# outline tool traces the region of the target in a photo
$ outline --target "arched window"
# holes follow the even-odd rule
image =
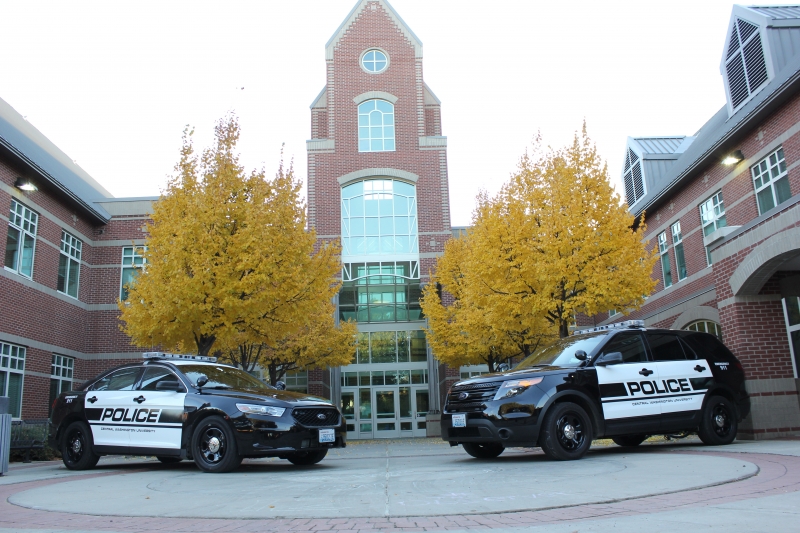
[[[359,152],[372,152],[395,151],[394,105],[386,100],[375,99],[365,101],[358,106],[358,128]]]
[[[722,340],[722,336],[721,329],[720,325],[712,321],[708,320],[698,320],[687,325],[684,329],[694,331],[710,333]]]

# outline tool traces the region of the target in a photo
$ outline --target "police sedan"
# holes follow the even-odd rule
[[[636,446],[652,435],[684,436],[696,432],[704,443],[713,445],[728,444],[736,438],[739,421],[749,414],[750,404],[742,364],[715,336],[706,333],[645,328],[642,321],[628,321],[609,327],[594,328],[560,340],[534,353],[509,372],[486,375],[456,383],[449,392],[442,415],[442,438],[454,446],[461,444],[466,452],[477,458],[496,458],[507,447],[541,447],[547,456],[560,460],[579,459],[587,452],[593,439],[603,437],[623,446]]]
[[[280,457],[298,465],[312,465],[322,460],[331,448],[346,447],[346,426],[339,410],[327,400],[303,394],[275,389],[237,368],[215,363],[215,358],[157,353],[145,353],[145,361],[113,369],[86,383],[81,390],[61,394],[54,402],[50,437],[52,445],[61,451],[65,466],[76,471],[95,467],[100,456],[121,454],[156,456],[161,462],[169,463],[191,458],[204,472],[226,472],[236,469],[245,457]]]

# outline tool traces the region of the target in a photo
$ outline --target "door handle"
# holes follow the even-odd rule
[[[134,401],[140,404],[146,400],[144,396],[140,395],[139,397],[133,399],[133,401]]]
[[[92,397],[87,399],[87,401],[93,404],[94,403],[97,401],[97,397],[95,396]]]
[[[706,367],[700,365],[696,365],[694,368],[694,370],[698,372],[702,372],[706,370]]]
[[[643,368],[639,373],[639,374],[644,376],[648,376],[654,373],[654,371],[649,370],[645,368]]]

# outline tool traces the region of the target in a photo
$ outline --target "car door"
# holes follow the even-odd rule
[[[186,391],[181,381],[173,371],[167,367],[158,365],[148,365],[145,369],[144,373],[137,389],[137,394],[133,397],[135,427],[131,435],[131,448],[145,449],[151,453],[165,453],[169,451],[177,451],[181,450],[182,420]],[[180,383],[181,391],[167,390],[158,390],[158,383],[175,382]]]
[[[705,360],[697,360],[693,352],[674,334],[668,332],[648,331],[646,336],[658,374],[658,391],[661,401],[662,421],[666,430],[676,430],[693,425],[702,407],[704,397],[712,375],[710,364]]]
[[[658,377],[654,364],[649,360],[643,338],[640,332],[620,332],[613,336],[601,350],[599,355],[595,360],[595,364],[604,417],[606,422],[606,433],[610,435],[630,433],[644,434],[658,431],[660,427],[660,406],[649,398],[655,395],[655,389],[653,383]],[[616,352],[622,353],[622,363],[604,366],[598,365],[604,355]]]
[[[137,366],[119,369],[105,376],[96,382],[90,387],[85,396],[85,410],[87,421],[90,425],[95,446],[108,447],[105,451],[109,453],[127,453],[130,445],[130,432],[132,431],[130,415],[135,393],[134,388],[142,368]]]

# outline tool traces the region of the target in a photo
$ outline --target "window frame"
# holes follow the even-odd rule
[[[35,260],[35,255],[39,216],[37,212],[31,209],[24,204],[13,198],[11,199],[6,248],[6,254],[4,260],[4,268],[9,271],[13,272],[29,279],[33,279],[33,275]],[[12,267],[8,266],[8,240],[11,230],[17,231],[19,235],[17,251],[17,256]],[[32,245],[30,255],[30,273],[23,272],[21,264],[23,260],[25,236],[27,236],[31,239]]]
[[[75,299],[79,299],[80,289],[80,277],[82,250],[82,241],[69,233],[62,229],[61,246],[59,256],[59,264],[57,282],[57,291]],[[74,286],[71,282],[73,270],[75,275]],[[70,289],[73,285],[75,294],[71,294]],[[65,274],[62,278],[62,269],[65,270]]]
[[[667,229],[658,235],[657,240],[657,245],[659,250],[662,275],[662,281],[665,289],[671,287],[674,283],[672,279],[671,263],[669,255],[669,242],[666,235]],[[667,276],[669,276],[669,284],[667,284]]]
[[[397,151],[395,116],[395,107],[393,103],[387,100],[379,98],[373,98],[357,104],[357,144],[359,153],[369,153],[392,152]],[[373,115],[376,111],[381,114],[381,121],[380,125],[371,123]],[[379,109],[379,103],[387,104],[391,109],[391,112]],[[373,138],[372,134],[375,128],[380,128],[382,136]],[[381,149],[373,149],[374,142],[380,142]],[[392,136],[386,136],[387,128],[391,128]],[[390,116],[390,125],[387,121],[386,116]],[[387,143],[390,143],[391,147],[387,149]],[[367,135],[364,137],[361,136],[365,131]],[[363,116],[366,120],[361,120]],[[366,145],[361,143],[366,141]],[[369,108],[370,104],[374,107]]]
[[[363,70],[369,74],[380,74],[386,71],[390,64],[389,56],[387,52],[380,48],[373,47],[364,51],[359,58],[359,64]],[[373,53],[377,52],[383,55],[383,61],[385,64],[380,70],[372,70],[367,67],[366,63],[370,62],[374,64],[380,62],[380,60],[374,59],[368,61],[366,58],[371,52]]]
[[[688,271],[686,264],[681,225],[680,221],[677,221],[670,226],[670,231],[672,239],[672,244],[675,254],[677,275],[678,279],[676,283],[685,280],[688,276]]]
[[[723,191],[719,190],[704,201],[698,206],[700,214],[701,227],[704,238],[705,237],[724,227],[727,227],[726,213],[724,204]],[[705,245],[707,263],[708,267],[712,265],[712,260],[709,247]],[[707,231],[709,227],[713,229]]]
[[[17,419],[21,418],[22,406],[24,396],[24,392],[26,352],[26,347],[10,343],[0,341],[0,395],[9,396],[9,406],[11,411],[12,419]],[[19,389],[19,396],[15,407],[14,400],[9,393],[12,374],[20,376]],[[19,368],[21,363],[22,368]]]
[[[61,393],[74,390],[74,370],[75,358],[55,353],[53,352],[51,362],[50,389],[50,406],[53,402]],[[64,384],[68,384],[68,388],[64,388]]]
[[[778,206],[792,197],[788,175],[788,167],[786,163],[785,154],[781,145],[750,168],[759,215],[762,215]],[[778,194],[779,194],[776,186],[779,181],[786,185],[788,189],[788,196],[780,201]],[[758,196],[769,189],[770,193],[769,198],[772,203],[771,207],[763,208],[761,198],[766,198],[766,196]],[[776,167],[778,170],[777,175],[772,173]],[[766,175],[767,181],[762,180]],[[774,155],[774,163],[771,161]]]
[[[125,274],[126,270],[130,270],[137,271],[146,269],[147,260],[144,254],[147,250],[147,247],[143,245],[135,245],[131,246],[126,246],[122,248],[121,270],[119,292],[120,301],[126,301],[128,296],[128,292],[125,288]],[[125,265],[126,255],[126,250],[132,250],[130,257],[131,261],[131,265]],[[136,262],[136,258],[141,258],[141,264],[137,267]],[[131,277],[131,281],[138,275],[137,273],[136,276]],[[143,253],[136,253],[138,249]]]
[[[693,331],[703,333],[708,333],[714,336],[722,342],[722,329],[720,324],[710,319],[699,319],[691,322],[683,327],[682,330]],[[715,331],[710,331],[707,324],[713,324]],[[703,329],[700,329],[700,324],[703,324]]]

